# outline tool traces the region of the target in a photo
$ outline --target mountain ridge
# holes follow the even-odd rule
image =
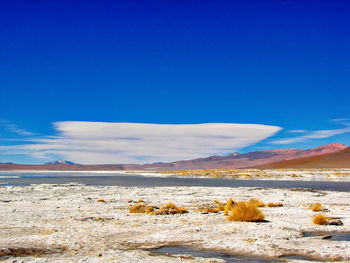
[[[235,153],[222,156],[216,155],[188,160],[184,160],[166,163],[161,162],[157,162],[150,164],[121,164],[85,165],[77,164],[73,162],[65,160],[59,160],[40,165],[12,164],[0,164],[0,170],[62,170],[81,171],[104,170],[108,171],[115,170],[146,170],[150,171],[163,170],[170,170],[223,169],[256,168],[268,166],[270,164],[298,159],[324,155],[336,153],[348,148],[345,144],[333,143],[327,145],[323,145],[310,149],[303,150],[297,149],[284,149],[266,150],[244,153],[243,154]]]
[[[78,164],[70,161],[64,160],[57,160],[55,161],[44,163],[44,165],[50,165],[63,164],[76,165],[80,165]]]
[[[254,168],[265,169],[273,169],[296,168],[350,168],[350,147],[349,147],[337,152],[318,155],[288,160],[272,163],[270,163],[254,167]]]

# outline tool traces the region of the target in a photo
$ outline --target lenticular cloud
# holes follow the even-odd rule
[[[273,126],[250,124],[238,124],[220,123],[173,125],[174,124],[156,124],[122,123],[82,122],[58,122],[54,124],[61,137],[48,143],[67,145],[64,149],[59,149],[60,154],[69,159],[83,163],[107,163],[136,162],[173,161],[192,158],[203,157],[212,154],[222,154],[242,148],[258,142],[276,133],[281,128]]]
[[[76,162],[84,164],[130,163],[165,162],[203,157],[214,154],[223,154],[232,152],[253,144],[273,135],[280,130],[280,127],[254,124],[211,123],[201,124],[159,124],[123,123],[85,122],[73,121],[55,122],[54,126],[58,134],[55,138],[38,139],[35,144],[23,145],[20,149],[36,156],[45,157],[53,155]]]

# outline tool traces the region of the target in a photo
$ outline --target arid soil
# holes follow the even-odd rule
[[[0,188],[0,261],[9,262],[223,262],[222,260],[185,256],[170,256],[154,254],[146,250],[163,246],[178,245],[237,254],[246,254],[266,257],[305,256],[320,260],[350,260],[350,241],[335,241],[317,236],[304,237],[302,233],[313,231],[350,231],[350,192],[314,191],[296,189],[226,188],[202,187],[160,187],[148,188],[111,186],[107,187],[88,186],[79,184],[47,185],[42,184],[23,187],[6,186]],[[283,207],[260,207],[265,216],[265,222],[240,222],[228,221],[222,212],[216,213],[202,213],[195,210],[212,205],[214,200],[225,202],[230,198],[237,201],[256,198],[267,204],[269,202],[281,202]],[[140,199],[146,204],[158,206],[171,202],[187,208],[189,212],[184,214],[166,215],[131,214],[128,209]],[[314,225],[311,218],[318,213],[311,210],[310,206],[317,202],[321,203],[324,215],[342,220],[343,226],[327,225]]]

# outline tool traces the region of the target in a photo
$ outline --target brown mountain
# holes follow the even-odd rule
[[[334,153],[325,154],[314,156],[278,162],[261,165],[255,168],[268,169],[291,168],[350,168],[350,147],[345,149]]]
[[[291,149],[283,149],[259,151],[242,154],[236,153],[224,156],[218,156],[218,155],[190,160],[186,160],[167,163],[158,163],[138,165],[139,164],[125,164],[103,165],[80,165],[72,163],[68,161],[58,161],[49,163],[42,165],[3,164],[0,164],[0,170],[55,170],[60,171],[65,170],[78,171],[107,170],[105,171],[118,170],[148,170],[152,171],[157,170],[172,170],[195,169],[221,169],[238,168],[261,167],[266,164],[308,157],[320,156],[326,154],[339,152],[347,148],[345,145],[336,143],[332,144],[326,145],[307,150]]]
[[[220,169],[239,168],[247,168],[268,163],[276,162],[285,160],[289,160],[299,158],[319,155],[336,152],[344,149],[347,147],[344,145],[336,143],[322,146],[307,150],[291,149],[285,149],[269,150],[245,153],[246,154],[232,154],[225,156],[214,156],[185,161],[179,161],[171,163],[173,167],[168,167],[177,170],[182,169],[215,169],[222,168]]]

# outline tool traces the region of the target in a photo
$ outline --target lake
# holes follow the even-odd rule
[[[183,186],[227,187],[250,187],[273,188],[302,188],[318,190],[345,191],[350,191],[350,182],[311,181],[289,180],[263,180],[245,179],[223,178],[210,178],[162,177],[145,176],[134,174],[103,173],[97,173],[51,172],[0,172],[0,186],[12,185],[23,186],[33,184],[63,184],[75,182],[89,185],[106,186],[134,186],[138,187]]]

